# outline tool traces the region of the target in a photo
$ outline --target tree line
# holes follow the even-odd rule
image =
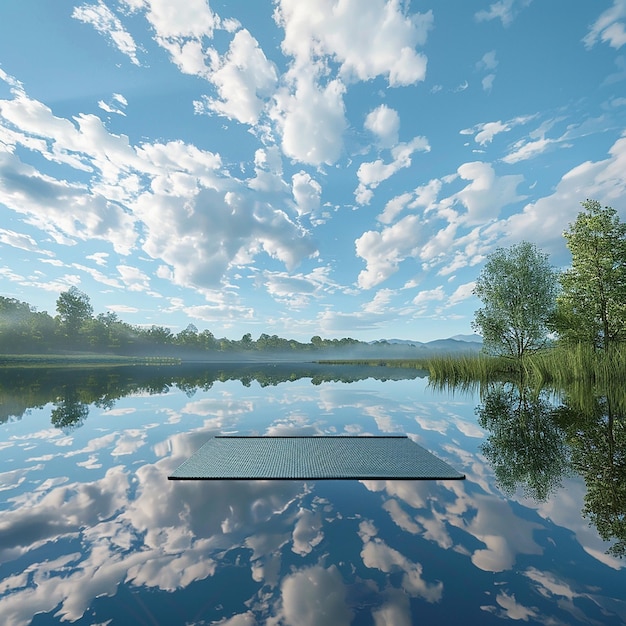
[[[155,325],[148,327],[133,325],[123,321],[112,311],[95,315],[89,296],[74,286],[60,294],[56,302],[56,316],[52,316],[45,311],[39,312],[27,303],[11,298],[0,296],[0,354],[48,354],[70,352],[93,352],[105,354],[132,355],[165,355],[179,353],[202,355],[213,352],[302,352],[344,348],[368,345],[351,338],[325,339],[315,335],[308,344],[263,333],[255,341],[248,332],[239,340],[216,338],[210,330],[199,331],[195,324],[189,324],[185,329],[175,333],[165,326]]]
[[[572,267],[560,272],[549,264],[548,256],[531,243],[525,241],[507,248],[499,248],[489,256],[473,291],[482,301],[483,306],[476,311],[472,327],[483,336],[483,349],[489,353],[519,360],[556,342],[565,347],[576,345],[607,353],[626,341],[626,224],[621,222],[615,209],[603,206],[595,200],[586,200],[576,219],[563,234],[572,257]]]

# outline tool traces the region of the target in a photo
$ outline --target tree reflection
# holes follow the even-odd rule
[[[589,383],[579,383],[561,391],[561,402],[557,407],[550,401],[548,390],[534,391],[522,382],[493,382],[482,390],[482,402],[476,410],[480,424],[490,433],[481,450],[493,467],[500,487],[510,496],[520,486],[526,495],[544,502],[561,483],[561,479],[572,470],[584,479],[587,488],[582,513],[597,529],[603,540],[615,542],[607,552],[620,557],[626,556],[626,390],[614,388],[602,391],[595,388]]]
[[[554,490],[560,486],[562,477],[569,470],[568,451],[563,431],[554,418],[554,408],[546,396],[546,392],[533,393],[530,388],[522,383],[498,382],[490,385],[484,395],[483,402],[476,410],[480,425],[491,433],[482,447],[482,452],[493,466],[499,486],[510,496],[520,486],[526,495],[544,502]]]
[[[568,390],[565,404],[560,410],[560,420],[566,432],[571,449],[572,467],[585,479],[587,490],[584,501],[583,515],[596,527],[604,540],[616,540],[608,552],[622,558],[626,553],[626,411],[626,393],[624,389],[608,389],[602,394],[594,393],[589,389],[579,387]]]
[[[20,418],[32,408],[53,403],[52,423],[59,428],[77,427],[88,417],[88,405],[111,408],[117,399],[136,393],[163,394],[175,387],[191,398],[198,390],[209,391],[216,382],[239,381],[248,388],[255,382],[261,387],[272,386],[305,378],[318,385],[328,381],[349,383],[370,378],[381,380],[393,380],[412,379],[425,376],[425,372],[413,369],[354,365],[341,366],[311,363],[275,362],[271,363],[192,363],[179,365],[129,366],[87,368],[4,368],[0,380],[0,423],[12,417]]]
[[[88,416],[89,412],[89,405],[81,402],[75,390],[72,390],[65,398],[61,399],[51,413],[51,422],[55,427],[67,430],[73,429],[81,425]]]

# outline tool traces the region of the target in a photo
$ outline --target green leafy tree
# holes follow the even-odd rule
[[[576,220],[564,234],[572,257],[572,267],[560,276],[562,289],[557,301],[557,313],[554,327],[565,342],[581,342],[590,343],[596,348],[608,349],[617,342],[626,340],[626,224],[622,223],[616,211],[610,207],[602,207],[596,200],[588,200],[582,204],[585,210],[579,213]]]
[[[547,255],[539,251],[534,244],[523,242],[508,248],[499,248],[489,256],[486,264],[475,285],[474,294],[482,300],[484,306],[476,312],[472,327],[483,336],[483,349],[488,352],[520,359],[526,354],[542,347],[546,344],[549,331],[549,323],[554,313],[558,285],[556,272],[549,263]]]
[[[72,286],[68,291],[62,292],[56,302],[57,317],[61,333],[69,343],[77,344],[80,340],[80,334],[83,328],[91,318],[93,313],[93,308],[87,294]]]

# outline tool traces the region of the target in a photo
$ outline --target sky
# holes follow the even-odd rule
[[[626,0],[575,2],[568,0],[448,0],[443,2],[376,0],[86,0],[22,0],[0,4],[0,293],[54,314],[58,294],[74,286],[88,294],[96,314],[112,311],[131,324],[167,326],[177,333],[189,324],[234,339],[264,333],[307,341],[313,336],[429,340],[471,333],[474,311],[481,305],[471,291],[489,253],[524,240],[535,243],[558,269],[572,262],[562,236],[588,197],[613,207],[626,219]]]

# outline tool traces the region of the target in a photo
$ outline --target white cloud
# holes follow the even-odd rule
[[[381,223],[388,224],[394,221],[398,214],[404,210],[413,197],[413,193],[404,193],[389,200],[386,204],[382,213],[377,216],[377,218]]]
[[[590,28],[589,32],[583,39],[584,44],[588,49],[593,47],[599,40],[608,44],[612,47],[618,49],[626,43],[626,30],[624,20],[626,17],[626,0],[614,0],[613,5],[602,13]]]
[[[520,9],[529,5],[532,0],[499,0],[490,5],[488,9],[479,11],[475,14],[476,20],[480,22],[484,21],[488,21],[499,18],[503,26],[509,26],[517,15]]]
[[[320,200],[322,189],[320,184],[307,173],[302,170],[292,176],[292,192],[296,205],[297,211],[299,215],[307,215],[316,216],[320,207]]]
[[[473,290],[476,284],[475,281],[472,281],[461,285],[452,293],[447,302],[448,306],[453,306],[469,298],[473,297]]]
[[[277,21],[285,30],[285,36],[282,46],[284,52],[296,58],[298,63],[304,63],[326,55],[340,64],[340,75],[347,80],[369,80],[381,75],[386,76],[390,86],[408,85],[424,79],[426,70],[426,57],[415,51],[416,47],[424,44],[433,22],[432,12],[422,14],[406,15],[398,1],[371,0],[366,3],[355,0],[339,2],[331,0],[313,0],[303,3],[298,0],[281,0],[275,14]]]
[[[88,274],[96,281],[106,285],[118,288],[122,287],[121,283],[116,279],[112,278],[93,268],[76,263],[71,266]]]
[[[105,307],[115,313],[136,313],[140,310],[135,307],[130,306],[126,305],[110,304]]]
[[[383,104],[368,113],[365,122],[365,128],[375,135],[381,148],[390,148],[398,142],[398,135],[400,123],[400,119],[397,111]]]
[[[495,50],[491,50],[483,55],[481,59],[477,64],[477,68],[489,71],[489,70],[493,70],[497,67],[498,63]]]
[[[150,279],[146,274],[134,266],[124,265],[118,265],[117,269],[127,289],[131,291],[147,291],[150,287]]]
[[[127,116],[123,109],[127,106],[128,102],[121,94],[114,93],[111,98],[109,102],[105,102],[102,100],[97,103],[99,107],[106,112],[123,116]]]
[[[410,215],[403,218],[393,225],[384,229],[380,232],[374,231],[368,231],[362,234],[355,242],[357,255],[366,261],[366,269],[360,272],[358,278],[358,283],[360,287],[367,289],[371,288],[384,281],[397,271],[401,261],[410,256],[417,256],[419,246],[423,240],[420,221],[417,215]]]
[[[41,253],[40,246],[31,236],[6,229],[0,228],[0,243],[20,249],[39,252]]]
[[[289,274],[282,272],[263,271],[261,278],[268,293],[278,302],[285,304],[294,309],[301,309],[309,305],[311,298],[321,297],[324,292],[334,292],[337,287],[329,278],[330,267],[318,267],[308,274]]]
[[[380,289],[375,295],[373,299],[363,305],[363,309],[366,313],[375,314],[383,314],[388,311],[390,302],[393,296],[396,295],[396,291],[389,289]]]
[[[596,162],[586,161],[566,172],[556,186],[554,193],[526,205],[521,213],[517,213],[506,219],[492,225],[487,231],[504,235],[504,241],[532,240],[540,246],[548,247],[563,254],[564,248],[562,233],[564,225],[573,222],[580,209],[580,202],[586,198],[594,198],[603,204],[614,205],[626,195],[626,137],[621,137],[610,148],[608,158]]]
[[[92,25],[98,32],[106,36],[117,49],[130,58],[131,62],[136,65],[140,65],[137,55],[137,47],[133,38],[124,28],[120,20],[107,6],[102,0],[98,0],[98,4],[84,4],[79,7],[75,7],[72,14],[73,18],[85,23]]]
[[[534,157],[546,151],[552,144],[556,143],[556,140],[541,138],[530,141],[521,140],[513,145],[514,150],[501,159],[502,161],[510,164],[529,159]]]
[[[100,253],[95,253],[91,255],[88,255],[84,258],[94,261],[97,265],[104,266],[107,264],[107,259],[109,256],[109,254],[104,252],[98,252]]]
[[[380,183],[394,175],[398,170],[409,167],[412,165],[411,155],[418,150],[426,152],[430,152],[430,146],[427,139],[419,135],[409,142],[396,144],[391,150],[393,161],[386,163],[381,159],[371,162],[365,162],[360,165],[357,172],[359,183],[354,193],[356,199],[359,204],[368,204],[373,196],[373,191]]]
[[[27,215],[26,221],[49,234],[56,242],[66,245],[74,245],[73,237],[84,240],[99,239],[110,242],[117,252],[124,254],[129,252],[135,241],[135,220],[119,206],[89,192],[84,186],[57,180],[42,174],[30,166],[20,162],[13,154],[0,154],[0,201],[14,211]]]
[[[428,302],[435,301],[441,301],[445,298],[445,294],[442,287],[439,286],[433,289],[420,291],[412,300],[413,304],[417,306],[423,305]]]
[[[508,132],[516,126],[525,124],[536,117],[535,115],[527,115],[525,116],[519,116],[503,122],[500,120],[492,122],[479,123],[472,127],[461,130],[459,134],[468,135],[474,135],[474,141],[482,146],[491,143],[496,135],[504,132]]]
[[[320,513],[305,509],[300,509],[297,521],[292,534],[293,543],[292,547],[292,551],[300,556],[304,556],[311,553],[314,547],[320,543],[323,539],[322,525]]]
[[[219,18],[213,14],[206,0],[187,0],[182,4],[174,3],[169,0],[122,0],[132,11],[145,10],[147,19],[154,29],[157,39],[168,38],[174,39],[183,37],[198,38],[205,36],[211,37],[215,27],[219,25]]]
[[[28,223],[44,231],[58,243],[72,246],[76,239],[107,241],[119,254],[129,254],[136,244],[139,228],[142,232],[142,247],[150,255],[171,268],[171,280],[181,285],[205,289],[218,288],[230,266],[251,264],[255,256],[263,252],[281,261],[291,270],[303,259],[315,253],[315,247],[307,231],[288,216],[293,210],[292,190],[281,178],[280,154],[277,149],[268,148],[258,155],[257,178],[247,183],[231,178],[223,169],[220,156],[180,141],[131,145],[127,136],[111,134],[95,115],[76,115],[74,122],[54,116],[49,108],[27,96],[18,82],[4,76],[11,86],[14,98],[0,101],[0,119],[11,132],[14,145],[23,145],[46,158],[77,169],[88,182],[74,184],[45,175],[10,152],[0,153],[0,201],[10,209],[26,215]],[[301,211],[315,208],[316,182],[299,176],[294,180]],[[314,107],[309,111],[311,132],[316,132]]]
[[[197,112],[203,112],[205,108],[209,110],[246,124],[256,124],[267,101],[276,89],[277,75],[275,67],[266,57],[255,38],[244,28],[236,33],[231,42],[227,53],[221,58],[214,51],[212,66],[207,78],[217,87],[219,98],[205,98],[203,103],[194,103]]]
[[[517,187],[523,180],[523,175],[508,175],[497,177],[491,165],[487,163],[477,161],[462,164],[457,171],[462,179],[471,181],[465,188],[455,194],[453,198],[465,206],[467,213],[461,216],[461,220],[469,225],[482,224],[497,216],[502,208],[507,205],[524,199],[524,196],[519,196],[516,191]]]
[[[484,77],[481,82],[483,90],[486,91],[491,91],[495,78],[495,74],[491,73]]]
[[[289,87],[280,88],[275,95],[275,104],[270,113],[282,136],[282,149],[287,156],[300,162],[312,165],[333,164],[340,156],[343,146],[343,135],[348,125],[345,116],[345,108],[343,100],[346,86],[338,79],[331,80],[324,86],[320,86],[315,79],[315,75],[307,71],[299,73],[291,73],[287,77]]]

